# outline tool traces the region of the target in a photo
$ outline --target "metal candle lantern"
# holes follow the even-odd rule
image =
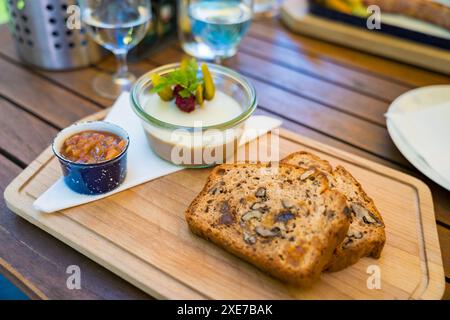
[[[83,28],[75,29],[69,29],[66,22],[69,17],[67,10],[69,6],[78,4],[76,0],[8,0],[7,3],[10,19],[10,30],[15,41],[18,53],[22,60],[28,63],[45,69],[54,70],[72,69],[87,66],[98,61],[104,56],[104,50],[90,39]]]

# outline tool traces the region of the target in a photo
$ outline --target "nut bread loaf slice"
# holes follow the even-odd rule
[[[290,155],[280,162],[298,166],[307,170],[311,168],[319,168],[329,173],[327,175],[330,184],[330,188],[343,194],[347,200],[347,205],[351,210],[351,223],[347,234],[344,240],[337,248],[332,258],[326,268],[327,271],[336,271],[341,270],[355,263],[362,257],[368,257],[379,258],[385,243],[385,233],[383,220],[372,199],[367,195],[358,181],[342,166],[337,166],[333,171],[330,164],[326,161],[318,157],[307,152],[298,152]]]
[[[205,186],[186,211],[186,219],[191,230],[196,234],[214,243],[247,261],[264,271],[282,280],[301,286],[309,286],[319,278],[321,272],[332,256],[334,251],[344,238],[348,230],[349,220],[345,197],[338,192],[329,189],[326,177],[320,172],[316,170],[309,171],[286,164],[275,166],[243,163],[245,164],[226,164],[216,167],[210,175]]]

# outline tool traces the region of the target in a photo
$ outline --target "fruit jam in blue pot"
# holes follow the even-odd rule
[[[115,189],[125,180],[127,169],[127,154],[129,143],[129,137],[126,131],[117,125],[103,121],[93,121],[75,124],[61,131],[56,137],[52,145],[53,152],[60,162],[63,173],[65,183],[69,188],[78,193],[93,195],[106,193]]]

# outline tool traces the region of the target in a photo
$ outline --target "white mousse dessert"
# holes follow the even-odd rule
[[[150,115],[163,122],[178,126],[193,127],[201,127],[212,126],[229,121],[239,116],[243,110],[236,100],[230,96],[220,91],[217,91],[213,100],[204,102],[203,106],[197,108],[193,111],[189,113],[183,111],[178,108],[173,100],[169,101],[164,101],[156,94],[154,94],[149,98],[145,107],[145,111]]]
[[[235,99],[221,91],[217,91],[214,98],[210,101],[205,101],[202,106],[189,113],[180,110],[173,101],[164,101],[156,94],[151,95],[148,99],[144,109],[151,116],[163,122],[176,126],[180,126],[180,129],[169,130],[156,127],[147,127],[146,132],[152,147],[159,156],[177,165],[194,166],[210,165],[216,163],[223,162],[235,153],[237,142],[243,131],[243,126],[235,127],[225,130],[210,129],[205,131],[203,128],[222,124],[232,120],[239,116],[244,111]],[[186,130],[181,127],[197,128],[197,130]]]

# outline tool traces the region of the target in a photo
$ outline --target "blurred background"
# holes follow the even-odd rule
[[[4,23],[6,22],[8,17],[7,14],[6,4],[6,0],[0,0],[0,23]]]

